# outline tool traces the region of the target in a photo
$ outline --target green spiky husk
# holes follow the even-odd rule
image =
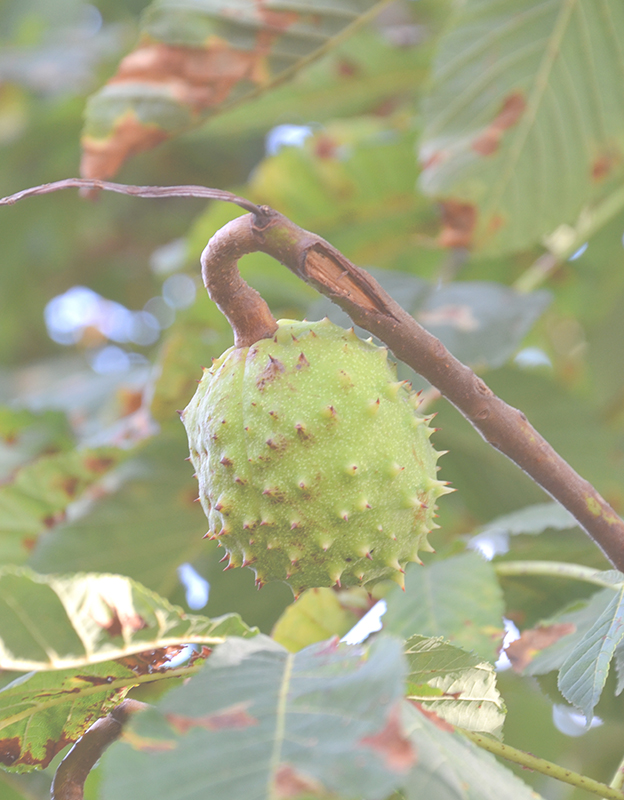
[[[227,350],[204,374],[196,393],[182,415],[189,439],[191,459],[198,477],[200,501],[209,520],[210,532],[230,554],[229,566],[248,565],[254,569],[258,583],[274,580],[287,581],[297,595],[308,587],[367,585],[388,577],[402,584],[405,563],[418,560],[418,550],[431,550],[426,535],[432,529],[436,498],[449,490],[436,478],[438,454],[430,443],[429,419],[416,413],[417,398],[396,376],[395,368],[387,361],[387,352],[324,319],[316,323],[281,320],[276,335],[245,348]]]

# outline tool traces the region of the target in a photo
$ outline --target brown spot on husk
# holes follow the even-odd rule
[[[262,391],[281,374],[284,373],[285,369],[284,365],[278,360],[269,355],[269,362],[263,371],[259,373],[256,379],[256,384],[259,391]]]

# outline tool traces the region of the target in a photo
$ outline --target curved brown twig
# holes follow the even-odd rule
[[[372,333],[388,345],[396,356],[422,375],[456,407],[491,445],[509,457],[549,494],[567,508],[615,566],[624,572],[624,522],[591,484],[579,476],[572,468],[532,426],[522,412],[506,404],[469,368],[456,359],[443,345],[387,294],[367,272],[357,267],[324,239],[300,228],[279,213],[263,207],[259,216],[244,215],[229,223],[216,233],[202,255],[202,271],[208,287],[219,283],[228,275],[237,274],[236,261],[242,254],[259,251],[269,254],[346,311],[354,322]],[[228,277],[237,294],[244,295],[236,280]],[[219,302],[220,307],[227,307],[227,290]]]
[[[201,256],[202,274],[204,283],[209,295],[229,321],[234,333],[236,348],[249,346],[260,339],[272,336],[277,329],[277,323],[264,299],[243,280],[238,270],[237,263],[242,256],[259,250],[254,236],[240,237],[238,229],[231,230],[227,224],[213,235]],[[269,209],[263,208],[262,213],[266,213]],[[257,216],[252,219],[265,218]]]
[[[201,186],[190,185],[170,186],[137,186],[121,184],[93,179],[71,178],[29,188],[0,199],[0,205],[11,205],[22,199],[33,196],[45,194],[65,189],[74,188],[96,190],[103,190],[145,198],[189,197],[220,200],[233,203],[258,216],[262,213],[259,207],[255,204],[230,192]]]
[[[132,714],[148,708],[147,704],[131,699],[126,699],[106,716],[96,721],[73,746],[62,761],[55,774],[51,789],[51,800],[84,800],[84,785],[88,774],[110,744],[120,737],[124,726]]]

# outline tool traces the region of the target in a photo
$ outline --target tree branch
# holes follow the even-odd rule
[[[244,215],[226,224],[202,253],[202,272],[208,285],[214,261],[218,261],[219,270],[225,269],[218,252],[223,245],[225,254],[247,253],[259,250],[272,256],[347,312],[355,323],[374,334],[388,346],[396,356],[422,375],[462,413],[488,443],[509,457],[549,494],[567,508],[616,568],[624,572],[624,523],[590,483],[579,476],[572,468],[533,427],[522,412],[506,404],[469,368],[456,359],[443,345],[387,294],[367,272],[357,267],[325,240],[297,226],[281,214],[263,206],[259,216]],[[228,244],[233,241],[237,243],[235,250]]]
[[[0,200],[0,205],[9,205],[25,197],[73,187],[103,189],[144,197],[182,196],[217,199],[235,203],[251,212],[232,221],[217,232],[202,254],[202,270],[207,289],[234,325],[237,347],[249,342],[251,337],[263,338],[274,333],[272,318],[264,301],[239,278],[236,261],[244,254],[259,251],[269,254],[346,311],[355,322],[385,342],[395,355],[422,375],[462,413],[488,443],[509,457],[549,494],[567,508],[616,568],[624,572],[624,523],[590,483],[580,477],[531,425],[524,414],[497,397],[481,379],[449,353],[442,343],[423,328],[387,294],[367,272],[357,267],[325,240],[300,228],[279,213],[224,191],[197,186],[147,187],[126,186],[102,181],[73,178],[25,190]],[[226,290],[220,293],[218,283],[225,278]],[[213,267],[222,276],[213,281]]]
[[[84,800],[84,785],[88,774],[110,744],[120,737],[124,726],[132,714],[148,708],[147,704],[131,699],[126,699],[106,716],[96,721],[73,746],[62,761],[55,774],[51,789],[51,800]]]

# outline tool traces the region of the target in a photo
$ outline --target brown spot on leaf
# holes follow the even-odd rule
[[[241,729],[260,724],[258,720],[247,712],[246,703],[240,703],[214,713],[196,717],[172,713],[166,715],[168,721],[177,732],[183,735],[192,729],[197,727],[213,731],[228,729]]]
[[[267,385],[274,381],[279,375],[285,371],[284,365],[278,360],[269,355],[269,362],[263,371],[259,373],[256,379],[256,384],[259,391],[263,391]]]
[[[417,708],[422,714],[441,730],[452,733],[456,730],[450,723],[440,717],[433,711],[425,708],[421,703],[410,700],[413,706]]]
[[[143,400],[143,392],[122,387],[118,390],[117,395],[120,406],[120,416],[124,417],[133,414],[141,408]]]
[[[80,483],[79,479],[74,476],[65,478],[62,482],[62,489],[67,495],[70,498],[74,497],[78,490]]]
[[[296,368],[298,370],[300,370],[306,367],[310,366],[308,361],[306,357],[302,351],[299,356],[297,361]]]
[[[487,233],[491,235],[495,233],[505,224],[505,220],[503,216],[499,214],[494,214],[490,219],[487,225]]]
[[[198,118],[208,110],[228,100],[235,88],[241,83],[262,84],[268,80],[267,60],[276,38],[299,19],[299,14],[286,11],[273,11],[258,2],[254,10],[259,22],[255,45],[252,49],[238,49],[222,38],[210,36],[205,47],[188,47],[157,42],[143,43],[121,61],[117,72],[108,82],[108,96],[115,95],[117,85],[132,84],[140,96],[142,86],[146,95],[160,97],[165,104],[177,104],[188,110],[192,117]],[[131,108],[115,121],[110,134],[105,138],[83,137],[82,177],[102,179],[113,176],[128,157],[154,147],[179,131],[166,131],[154,122],[142,123]],[[95,96],[94,104],[107,102],[106,93]]]
[[[18,759],[21,753],[21,747],[19,737],[13,737],[8,739],[0,739],[0,763],[9,766],[13,765]]]
[[[449,199],[441,202],[441,210],[443,227],[438,240],[441,247],[452,248],[469,248],[472,243],[472,237],[477,221],[477,210],[474,205],[456,200]]]
[[[326,159],[335,158],[340,144],[334,139],[326,135],[321,135],[316,138],[314,145],[314,152],[317,157],[321,159]]]
[[[66,514],[64,510],[59,510],[53,514],[45,516],[42,520],[43,523],[46,528],[51,528],[64,521],[66,517]]]
[[[553,644],[563,637],[574,632],[577,627],[571,623],[562,623],[548,626],[538,626],[537,628],[525,630],[519,639],[511,643],[505,650],[515,672],[522,672],[540,651]]]
[[[111,615],[109,620],[105,623],[100,623],[111,638],[122,635],[124,631],[136,632],[149,626],[147,623],[139,614],[120,614],[118,609],[106,602],[106,598],[102,598],[103,604],[107,606]]]
[[[619,165],[621,158],[616,152],[608,152],[601,155],[594,160],[592,164],[591,174],[593,182],[599,182],[603,180]]]
[[[300,795],[313,796],[323,796],[327,794],[325,787],[313,777],[298,770],[291,765],[284,763],[277,769],[274,780],[275,792],[275,796],[280,800],[289,800]]]
[[[400,718],[400,705],[396,704],[390,711],[385,727],[377,734],[362,738],[359,744],[373,750],[381,756],[387,768],[397,772],[406,772],[415,764],[417,759],[416,752],[411,742],[405,735],[402,728]]]
[[[444,151],[433,151],[427,154],[421,154],[421,165],[422,171],[438,166],[448,160],[449,153]]]
[[[120,662],[132,670],[138,675],[149,674],[156,672],[169,667],[169,662],[184,650],[185,645],[171,645],[169,646],[146,651],[120,659]]]
[[[0,763],[8,767],[20,765],[41,768],[43,769],[48,766],[56,754],[62,750],[66,745],[74,741],[79,737],[77,736],[71,739],[64,735],[60,735],[59,739],[49,739],[43,743],[38,743],[38,749],[41,748],[43,752],[41,756],[35,757],[29,749],[22,749],[22,743],[19,737],[5,738],[0,739]]]
[[[498,148],[504,131],[516,125],[526,109],[526,102],[522,92],[516,91],[509,95],[504,101],[501,110],[492,122],[472,143],[472,150],[483,156],[492,155]]]
[[[84,465],[89,471],[97,473],[102,473],[107,471],[115,465],[115,459],[111,457],[106,457],[88,456],[84,461]]]
[[[205,661],[212,653],[212,648],[207,646],[203,645],[199,651],[194,651],[191,655],[189,662],[189,666],[192,666],[199,662]]]
[[[338,59],[335,68],[338,75],[344,78],[351,78],[357,76],[362,72],[360,66],[356,61],[343,57]]]
[[[155,147],[170,137],[165,131],[153,124],[145,125],[138,120],[134,112],[130,110],[117,120],[110,136],[105,139],[98,139],[88,136],[83,136],[81,141],[82,151],[80,166],[81,177],[103,179],[114,176],[124,161],[128,158],[141,152]],[[93,196],[97,195],[97,190],[89,190],[86,196]]]

